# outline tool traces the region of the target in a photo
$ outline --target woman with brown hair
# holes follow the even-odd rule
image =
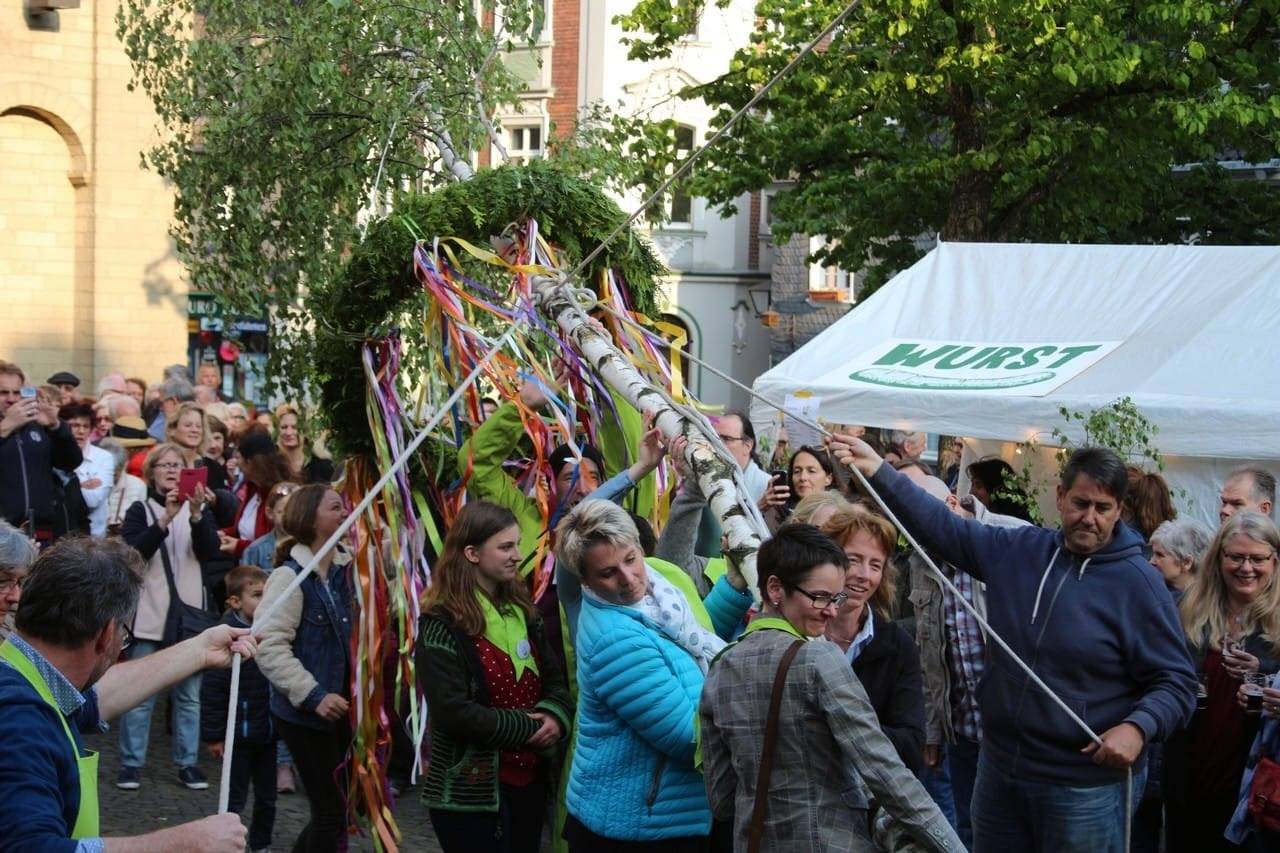
[[[1280,582],[1276,574],[1280,534],[1270,518],[1246,510],[1228,518],[1212,541],[1190,587],[1180,601],[1181,619],[1206,695],[1189,728],[1169,739],[1164,754],[1164,792],[1166,803],[1166,831],[1169,853],[1239,850],[1222,835],[1234,812],[1249,750],[1260,725],[1258,716],[1249,714],[1237,704],[1237,694],[1243,681],[1280,670]]]
[[[273,687],[270,703],[273,720],[293,758],[310,803],[310,819],[292,850],[331,853],[345,840],[347,775],[344,762],[352,739],[349,720],[351,667],[350,642],[356,612],[348,552],[339,547],[328,552],[295,590],[288,594],[274,618],[261,628],[258,665]],[[338,493],[319,484],[300,487],[286,502],[281,526],[286,536],[277,548],[277,567],[269,576],[259,611],[268,611],[345,520],[348,511]]]
[[[240,440],[236,453],[240,470],[244,473],[245,483],[239,496],[240,504],[233,523],[220,532],[221,550],[239,559],[249,544],[274,528],[266,500],[272,489],[280,482],[297,481],[287,460],[276,447],[269,433],[263,428],[250,428]]]
[[[1124,501],[1122,519],[1140,534],[1145,542],[1149,542],[1154,532],[1160,525],[1177,517],[1177,513],[1172,501],[1170,490],[1164,478],[1158,473],[1144,471],[1136,466],[1128,465],[1126,469],[1128,474],[1128,487]],[[1150,558],[1150,549],[1148,545],[1146,557]]]
[[[550,792],[551,764],[556,744],[568,733],[573,708],[566,680],[546,636],[544,625],[518,572],[521,561],[519,524],[511,511],[483,500],[467,503],[449,528],[425,601],[417,651],[417,679],[427,698],[432,757],[422,791],[436,835],[445,853],[456,851],[538,851]]]
[[[826,628],[826,637],[840,646],[866,691],[885,734],[890,739],[904,764],[918,775],[922,772],[925,741],[925,720],[922,675],[918,648],[908,632],[890,619],[895,587],[894,567],[890,560],[897,541],[897,531],[883,516],[861,509],[850,508],[837,511],[819,528],[843,550],[848,561],[843,589],[848,598]]]

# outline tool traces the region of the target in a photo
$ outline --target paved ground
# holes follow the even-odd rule
[[[213,814],[217,806],[217,781],[220,770],[217,762],[202,753],[200,766],[212,783],[206,791],[189,791],[177,783],[176,770],[169,760],[170,742],[164,731],[163,702],[159,702],[153,717],[147,767],[142,770],[142,788],[131,792],[121,791],[114,786],[119,767],[118,737],[115,731],[87,738],[89,748],[99,750],[101,754],[99,775],[103,835],[139,834]],[[421,805],[415,788],[398,803],[397,820],[404,839],[399,849],[415,853],[437,853],[440,849],[433,836],[426,811]],[[286,852],[309,817],[306,797],[300,792],[278,796],[273,850]],[[371,851],[375,848],[366,836],[351,839],[350,851]]]

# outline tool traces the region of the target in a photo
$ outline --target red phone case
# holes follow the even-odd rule
[[[178,490],[179,500],[185,500],[193,495],[196,484],[207,486],[208,478],[208,468],[185,468],[180,471]]]

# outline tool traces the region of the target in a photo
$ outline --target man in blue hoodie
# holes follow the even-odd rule
[[[70,538],[42,552],[25,579],[14,632],[0,645],[0,728],[5,738],[0,762],[0,851],[50,851],[54,853],[98,853],[105,850],[157,851],[185,850],[224,853],[244,851],[245,830],[236,814],[218,815],[129,838],[101,838],[97,794],[97,754],[85,751],[82,734],[106,728],[102,722],[120,715],[153,694],[207,667],[229,665],[234,651],[251,658],[256,646],[247,630],[220,625],[136,662],[115,663],[132,638],[127,626],[132,621],[141,586],[142,563],[136,551],[113,539]]]
[[[1123,461],[1109,450],[1088,447],[1072,453],[1056,491],[1062,529],[989,527],[954,515],[944,505],[887,465],[867,444],[848,435],[832,440],[833,453],[843,462],[857,467],[929,552],[987,583],[988,622],[1010,647],[1103,740],[1100,747],[1003,652],[990,645],[989,664],[978,691],[984,734],[972,806],[975,851],[1123,851],[1126,767],[1133,770],[1133,806],[1144,787],[1146,743],[1163,740],[1189,722],[1195,706],[1196,679],[1174,604],[1160,577],[1142,557],[1142,539],[1118,519],[1128,482]]]

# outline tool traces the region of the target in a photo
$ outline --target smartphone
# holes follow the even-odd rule
[[[20,397],[29,399],[37,397],[38,392],[36,388],[32,386],[23,386],[20,390]]]
[[[208,468],[183,468],[180,472],[178,487],[178,494],[179,500],[185,500],[191,497],[197,484],[207,487],[208,479]]]
[[[771,471],[770,472],[770,476],[775,479],[774,486],[789,487],[788,478],[788,472],[784,469],[776,469]]]

